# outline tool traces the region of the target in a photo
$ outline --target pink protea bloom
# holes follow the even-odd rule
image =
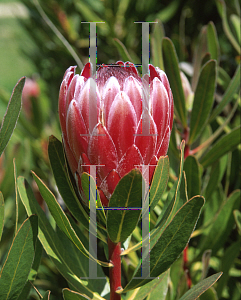
[[[143,78],[143,83],[135,66],[129,62],[117,62],[116,65],[102,65],[97,71],[97,81],[92,76],[91,64],[87,62],[80,75],[75,74],[75,67],[68,68],[64,76],[59,95],[59,114],[65,151],[71,170],[76,179],[81,193],[81,182],[80,177],[83,172],[90,172],[90,165],[96,165],[96,182],[103,205],[107,206],[110,197],[120,179],[134,168],[142,169],[141,165],[150,165],[148,177],[150,182],[155,168],[160,156],[166,155],[168,148],[173,119],[173,97],[166,74],[158,68],[149,64],[149,77],[147,73]],[[149,135],[142,134],[142,122],[145,117],[149,122]],[[91,116],[92,111],[96,112],[96,120],[90,120]],[[147,104],[145,109],[141,108],[144,100]],[[93,129],[90,129],[90,123],[94,121]]]

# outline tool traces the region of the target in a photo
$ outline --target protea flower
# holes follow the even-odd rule
[[[75,74],[75,67],[68,68],[64,76],[59,95],[59,114],[63,137],[63,142],[67,158],[72,172],[76,178],[81,192],[81,182],[80,177],[83,172],[90,172],[90,165],[96,165],[96,181],[103,205],[107,207],[108,201],[118,182],[122,177],[134,168],[142,169],[140,165],[149,165],[149,180],[151,180],[154,170],[160,156],[166,155],[168,148],[173,119],[173,97],[166,74],[158,68],[149,65],[150,76],[147,74],[141,79],[134,64],[127,62],[118,62],[114,65],[102,65],[97,71],[97,79],[92,77],[91,64],[87,62],[80,75]],[[144,119],[148,121],[149,134],[144,136],[142,128]]]

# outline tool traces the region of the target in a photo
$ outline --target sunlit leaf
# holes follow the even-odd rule
[[[9,251],[8,255],[4,264],[1,270],[0,277],[0,299],[2,300],[9,299],[13,300],[18,298],[28,278],[30,272],[34,257],[35,249],[35,245],[38,233],[38,219],[36,215],[33,215],[28,218],[22,225],[15,236]]]
[[[157,165],[155,169],[155,172],[153,177],[151,186],[150,191],[150,209],[153,209],[157,204],[166,188],[169,176],[169,161],[167,156],[163,157],[160,157],[160,158]]]
[[[79,278],[86,277],[85,274],[88,270],[83,270],[81,260],[86,258],[80,251],[77,258],[73,255],[71,247],[73,247],[73,244],[70,240],[66,239],[65,244],[63,244],[56,233],[53,229],[48,220],[45,213],[43,211],[35,198],[32,190],[27,182],[23,177],[19,177],[17,181],[18,185],[18,189],[20,196],[21,200],[24,205],[28,215],[37,214],[39,222],[39,232],[38,237],[42,244],[46,252],[56,266],[60,273],[62,274],[75,290],[83,293],[92,299],[94,294],[90,288],[86,286],[86,281]]]
[[[42,246],[39,240],[37,238],[35,246],[35,254],[34,259],[31,270],[28,276],[28,280],[23,288],[20,295],[17,299],[18,300],[26,300],[32,287],[32,284],[36,278],[38,270],[42,257]]]
[[[197,284],[194,286],[179,299],[182,300],[194,300],[198,299],[201,294],[202,294],[208,289],[219,279],[222,274],[222,272],[215,274],[201,281]]]
[[[0,130],[0,157],[6,146],[9,141],[17,122],[20,113],[21,107],[21,96],[25,81],[25,76],[18,81],[18,82],[14,88],[5,114],[2,123]]]
[[[32,172],[34,177],[34,179],[37,184],[41,194],[43,198],[46,202],[51,213],[56,223],[59,227],[81,252],[88,257],[89,257],[89,252],[84,246],[82,242],[78,237],[76,233],[73,229],[67,217],[55,197],[47,187],[41,180],[34,172]],[[108,263],[97,261],[100,264],[106,267],[110,266],[109,265]],[[90,257],[90,259],[94,259],[92,258]]]
[[[160,276],[156,278],[150,282],[132,291],[127,292],[126,297],[127,295],[127,299],[136,300],[144,300],[148,296],[150,300],[153,299],[164,300],[165,298],[168,287],[168,282],[169,272],[167,271]]]
[[[76,292],[66,288],[64,289],[63,290],[63,296],[64,300],[84,300],[88,299],[95,300],[106,300],[100,296],[99,295],[95,293],[93,294],[93,298],[86,298],[86,295],[82,295],[82,294]]]
[[[84,225],[87,230],[89,226],[89,217],[88,215],[80,203],[80,201],[77,197],[75,193],[74,189],[68,176],[66,163],[62,146],[61,142],[52,135],[49,139],[48,153],[51,165],[57,186],[60,193],[66,205],[70,211],[77,220]]]

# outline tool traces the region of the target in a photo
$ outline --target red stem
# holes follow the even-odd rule
[[[185,274],[186,272],[187,280],[187,284],[189,289],[191,288],[192,282],[190,275],[190,273],[188,265],[188,245],[187,245],[183,252],[183,267]]]
[[[108,237],[108,242],[109,258],[110,262],[114,265],[113,267],[109,269],[110,289],[110,300],[121,300],[121,295],[117,294],[115,291],[122,289],[121,284],[121,256],[120,258],[121,250],[121,243],[113,243]]]

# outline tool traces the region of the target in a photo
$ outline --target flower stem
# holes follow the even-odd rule
[[[183,267],[185,274],[186,272],[187,280],[187,284],[189,289],[191,288],[192,282],[190,275],[190,273],[188,265],[188,245],[187,245],[183,252]]]
[[[114,265],[113,267],[109,269],[110,289],[110,300],[121,300],[121,295],[117,294],[116,291],[120,289],[122,289],[121,284],[121,256],[120,258],[121,250],[121,243],[113,243],[108,237],[108,242],[109,258],[110,262]]]

